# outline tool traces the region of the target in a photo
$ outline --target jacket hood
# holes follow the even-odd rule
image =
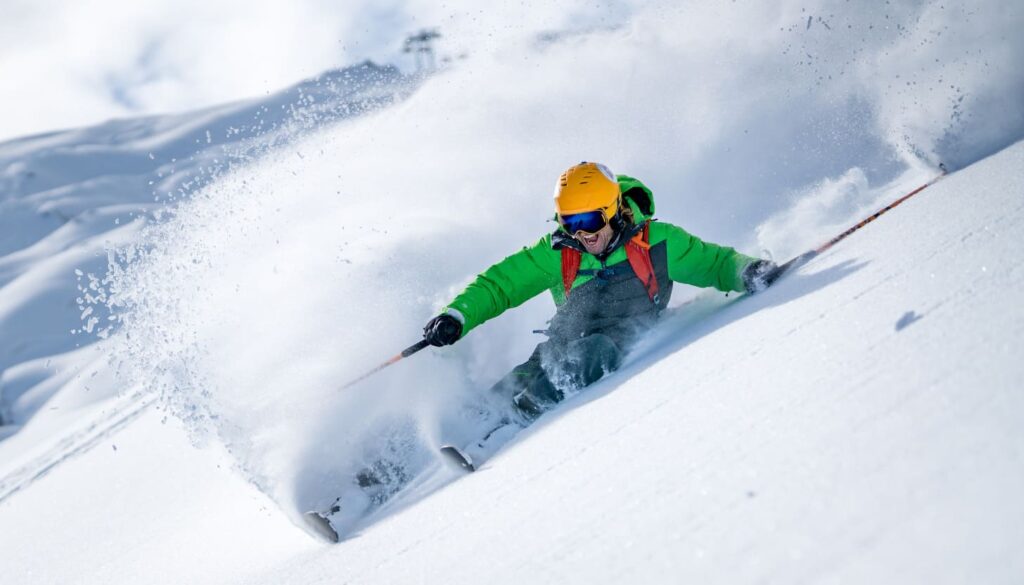
[[[617,175],[618,180],[624,201],[633,209],[633,213],[637,223],[641,223],[652,218],[655,211],[655,207],[653,194],[649,188],[637,179],[624,175]]]

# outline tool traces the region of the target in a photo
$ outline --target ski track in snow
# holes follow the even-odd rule
[[[157,399],[154,395],[147,397],[135,397],[123,400],[121,404],[111,405],[109,409],[102,412],[80,429],[60,437],[52,447],[42,454],[0,478],[0,504],[19,491],[26,488],[49,473],[59,465],[86,452],[105,439],[113,435],[136,418]]]

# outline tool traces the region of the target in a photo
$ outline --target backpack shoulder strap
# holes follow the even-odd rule
[[[644,286],[652,302],[659,304],[659,288],[650,255],[649,232],[649,224],[645,224],[642,230],[627,243],[626,248],[627,258],[634,272]]]
[[[568,246],[561,247],[561,263],[563,284],[566,298],[568,297],[579,270],[581,261],[581,252]]]

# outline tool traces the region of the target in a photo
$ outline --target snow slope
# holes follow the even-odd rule
[[[659,339],[630,367],[540,423],[486,467],[403,514],[386,519],[343,547],[295,562],[258,581],[345,582],[623,582],[694,581],[1015,582],[1024,575],[1019,549],[1024,540],[1022,401],[1019,357],[1024,324],[1018,291],[1024,272],[1019,253],[1024,225],[1024,143],[945,180],[914,202],[805,268],[766,295],[721,308],[692,321],[684,310],[658,333]]]
[[[1024,484],[1020,347],[1024,326],[1019,291],[1024,275],[1019,253],[1024,225],[1024,142],[948,177],[756,298],[705,297],[673,314],[624,370],[542,418],[476,474],[469,475],[379,521],[338,546],[320,546],[257,491],[239,481],[218,449],[188,450],[181,427],[146,413],[0,507],[0,525],[22,527],[0,534],[8,577],[35,582],[434,582],[845,582],[1014,583],[1024,577],[1019,549],[1024,539]]]
[[[630,367],[541,422],[486,467],[400,515],[386,519],[340,548],[290,564],[260,583],[288,577],[298,582],[494,582],[841,582],[1014,583],[1024,577],[1024,563],[1018,553],[1024,538],[1024,479],[1019,356],[1024,325],[1018,290],[1024,271],[1019,254],[1024,224],[1024,143],[955,174],[757,298],[736,300],[692,321],[683,310],[658,332],[658,339]]]

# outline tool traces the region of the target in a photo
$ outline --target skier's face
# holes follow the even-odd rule
[[[588,253],[596,255],[605,251],[612,237],[613,231],[611,225],[607,224],[596,233],[590,233],[582,231],[578,231],[574,236],[584,247]]]

